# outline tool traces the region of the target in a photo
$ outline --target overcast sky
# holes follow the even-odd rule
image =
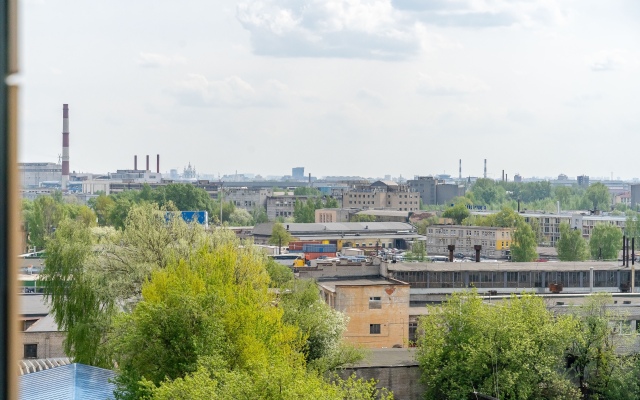
[[[155,170],[155,154],[161,154],[161,172],[194,164],[200,173],[286,175],[297,165],[316,176],[337,175],[408,176],[446,173],[458,176],[458,159],[462,159],[462,176],[482,176],[485,157],[490,178],[520,173],[523,177],[569,175],[640,177],[637,149],[640,143],[640,0],[263,0],[255,1],[197,0],[175,1],[153,0],[21,0],[21,162],[56,161],[61,153],[62,103],[70,104],[70,165],[72,171],[110,172],[132,168],[135,153],[141,167],[147,153]]]

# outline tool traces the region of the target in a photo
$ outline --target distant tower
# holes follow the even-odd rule
[[[61,184],[62,190],[67,190],[69,181],[69,113],[68,104],[63,104],[63,128],[62,135],[63,141],[62,164],[62,180]]]
[[[484,174],[483,176],[486,180],[487,176],[487,159],[484,159]]]
[[[462,180],[462,161],[460,158],[459,163],[459,180]]]

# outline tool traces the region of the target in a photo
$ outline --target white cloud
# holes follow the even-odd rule
[[[289,89],[279,81],[271,80],[264,83],[257,89],[237,76],[233,76],[217,81],[211,81],[202,75],[192,74],[186,78],[175,83],[167,92],[174,97],[183,105],[201,107],[229,107],[233,108],[252,107],[265,107],[282,105],[290,94]]]
[[[404,13],[394,9],[389,0],[310,0],[303,3],[296,0],[255,0],[238,4],[237,18],[245,28],[251,32],[252,44],[255,52],[262,55],[283,56],[362,58],[385,59],[401,59],[417,53],[420,49],[420,39],[414,23],[407,19]]]
[[[162,54],[154,53],[147,53],[141,52],[137,59],[137,65],[146,68],[156,68],[170,65],[179,64],[183,64],[187,61],[183,57],[178,55],[170,56]]]
[[[515,26],[553,25],[565,21],[566,14],[557,1],[553,0],[434,0],[430,1],[420,0],[393,0],[392,3],[395,8],[406,11],[425,23],[443,26],[480,27]]]
[[[588,64],[591,70],[596,72],[600,72],[617,70],[624,66],[628,61],[627,51],[620,49],[614,49],[612,50],[608,50],[602,51],[592,56]]]
[[[421,74],[418,81],[417,92],[424,95],[433,95],[448,96],[463,95],[481,92],[488,90],[489,86],[477,79],[466,75],[444,74]]]

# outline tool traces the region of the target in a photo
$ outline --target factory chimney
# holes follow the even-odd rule
[[[460,158],[459,163],[459,180],[462,180],[462,161]]]
[[[159,175],[160,171],[160,156],[161,155],[157,154],[157,169],[156,171]]]
[[[134,155],[134,171],[137,171],[138,170],[137,165],[137,155]]]
[[[484,159],[484,176],[483,176],[486,180],[487,176],[487,159]]]
[[[150,155],[146,155],[146,171],[150,171],[149,156]]]
[[[68,104],[63,104],[63,126],[62,137],[63,141],[62,164],[62,183],[61,181],[62,190],[67,190],[69,181],[69,117]]]

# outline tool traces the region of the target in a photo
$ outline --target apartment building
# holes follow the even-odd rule
[[[485,257],[492,258],[508,258],[512,241],[513,228],[454,225],[433,225],[428,228],[426,236],[427,240],[427,253],[431,255],[445,255],[449,254],[448,245],[455,245],[454,253],[461,253],[467,256],[471,256],[475,254],[474,246],[481,245],[482,247],[480,254]]]
[[[402,185],[392,181],[377,181],[369,185],[357,186],[343,195],[343,208],[381,209],[388,209],[400,211],[418,211],[420,207],[420,194],[411,190],[408,185]]]

